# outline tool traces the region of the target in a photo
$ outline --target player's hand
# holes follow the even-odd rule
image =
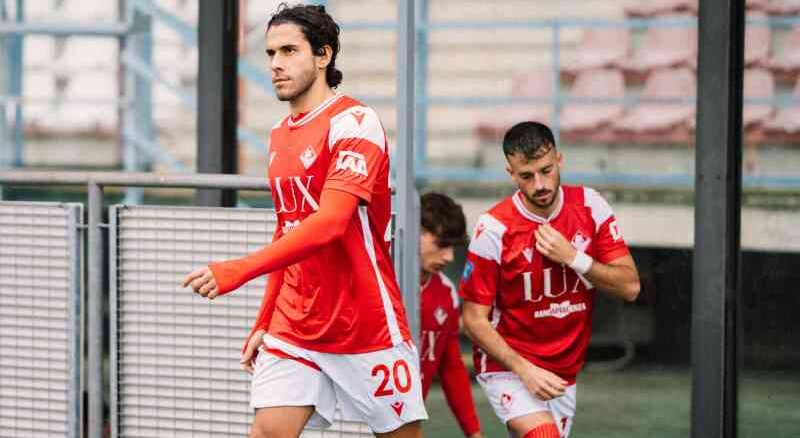
[[[213,273],[208,266],[204,266],[187,275],[181,283],[182,287],[191,286],[194,292],[204,297],[212,299],[219,295],[219,291],[216,280],[213,275]]]
[[[258,353],[258,348],[262,342],[263,336],[266,330],[256,330],[250,338],[244,351],[241,356],[240,363],[243,369],[251,375],[254,371],[255,359]]]
[[[480,432],[476,432],[466,437],[469,438],[483,438],[483,437]]]
[[[543,224],[536,229],[535,233],[536,241],[535,245],[537,251],[552,261],[558,263],[568,265],[575,259],[576,250],[559,231],[548,224]]]
[[[567,382],[555,374],[549,371],[529,363],[522,373],[518,373],[520,378],[532,394],[538,398],[544,401],[563,395],[566,389]]]

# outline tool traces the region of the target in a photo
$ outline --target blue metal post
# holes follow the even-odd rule
[[[24,53],[23,48],[23,33],[9,38],[9,57],[10,61],[9,84],[9,91],[11,95],[21,97],[23,86]],[[20,100],[15,103],[14,110],[14,123],[13,130],[10,136],[13,146],[12,153],[9,163],[11,167],[20,167],[23,165],[24,147],[24,122],[23,115],[24,105]],[[24,22],[24,0],[16,0],[16,22]]]
[[[147,171],[152,164],[151,158],[138,149],[133,139],[142,139],[149,142],[153,142],[154,138],[152,107],[152,89],[150,79],[137,74],[128,68],[125,74],[125,92],[126,100],[124,122],[123,128],[125,140],[124,161],[124,169],[130,172]],[[133,25],[132,33],[125,38],[124,51],[151,69],[153,65],[152,36],[152,17],[131,5]],[[127,188],[125,199],[125,204],[140,204],[143,199],[143,188]]]
[[[414,142],[416,150],[415,159],[415,166],[418,174],[423,172],[427,162],[428,110],[428,69],[429,47],[428,41],[429,23],[429,0],[416,0],[416,18],[417,22],[415,60],[415,79],[414,83],[416,108],[414,132]]]
[[[563,101],[561,92],[560,79],[560,24],[559,20],[553,20],[551,25],[552,33],[551,53],[552,59],[553,102],[553,107],[550,125],[557,144],[560,144],[560,122],[559,117]]]

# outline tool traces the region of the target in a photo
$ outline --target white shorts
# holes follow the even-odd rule
[[[564,394],[548,401],[542,401],[530,392],[517,375],[512,372],[490,372],[477,375],[477,380],[484,390],[497,416],[506,424],[510,420],[535,412],[548,411],[554,416],[562,438],[567,438],[572,427],[576,406],[576,384],[568,386]]]
[[[359,354],[335,354],[312,351],[289,344],[265,334],[264,342],[269,349],[279,350],[292,358],[288,358],[265,351],[263,344],[256,360],[252,377],[251,406],[257,408],[284,406],[315,406],[315,411],[306,426],[327,428],[333,423],[337,405],[341,410],[341,419],[365,422],[374,433],[392,432],[407,423],[428,418],[422,399],[418,352],[410,341],[385,350]]]

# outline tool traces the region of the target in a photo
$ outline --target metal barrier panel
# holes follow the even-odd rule
[[[0,437],[26,438],[53,437],[79,438],[81,425],[81,373],[80,367],[81,343],[80,314],[81,254],[80,223],[82,216],[82,206],[78,204],[0,202]]]
[[[252,420],[252,411],[249,407],[249,376],[240,369],[238,361],[242,345],[259,308],[265,284],[263,277],[232,293],[211,301],[180,287],[179,282],[188,272],[211,261],[240,257],[261,247],[271,241],[276,224],[274,211],[259,209],[244,209],[129,206],[111,207],[110,249],[112,348],[111,359],[112,397],[112,437],[240,437],[246,436]],[[371,436],[364,424],[339,422],[326,431],[307,430],[303,437]]]

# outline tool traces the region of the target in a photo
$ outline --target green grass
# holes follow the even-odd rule
[[[691,391],[689,370],[684,368],[637,367],[618,372],[587,371],[580,375],[578,390],[578,410],[571,438],[689,437],[690,426]],[[800,438],[800,373],[772,371],[768,372],[742,372],[739,384],[739,438]],[[423,425],[426,438],[455,438],[463,436],[446,402],[439,386],[433,386],[426,402],[430,419]],[[473,384],[473,392],[485,437],[506,438],[506,431],[494,414],[480,388]]]

